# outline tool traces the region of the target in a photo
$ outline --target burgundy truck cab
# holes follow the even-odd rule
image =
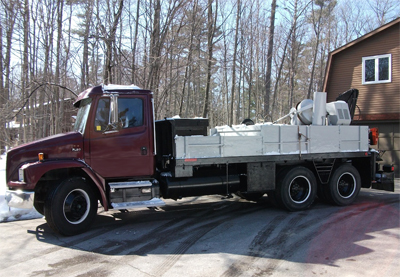
[[[86,162],[93,170],[97,174],[106,179],[111,178],[144,178],[152,176],[155,170],[154,147],[154,128],[152,108],[152,92],[145,90],[139,90],[136,88],[117,86],[109,86],[105,91],[100,87],[95,87],[87,93],[82,93],[74,104],[82,110],[87,105],[91,105],[89,115],[82,115],[83,118],[87,116],[86,125],[82,131],[84,137],[82,150]]]
[[[57,135],[19,146],[7,152],[6,178],[8,189],[6,193],[6,199],[10,207],[23,208],[35,207],[37,211],[45,215],[47,221],[54,230],[65,235],[73,235],[87,230],[97,211],[97,203],[99,199],[105,210],[110,208],[121,209],[139,205],[152,206],[164,204],[159,198],[158,182],[154,180],[155,170],[155,142],[153,112],[153,97],[151,91],[141,89],[135,86],[123,86],[111,85],[94,87],[81,93],[73,105],[79,108],[73,132]]]

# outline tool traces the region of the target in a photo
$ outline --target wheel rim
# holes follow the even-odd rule
[[[289,186],[289,195],[292,201],[298,204],[304,203],[309,198],[311,191],[311,184],[309,180],[304,176],[298,176],[292,180]]]
[[[89,213],[90,207],[90,199],[88,194],[84,190],[80,189],[75,189],[68,194],[64,201],[63,209],[63,213],[65,218],[69,223],[74,224],[78,224],[84,221]]]
[[[356,187],[356,182],[355,178],[351,173],[347,172],[345,173],[343,173],[339,178],[337,184],[337,191],[339,195],[343,198],[349,198],[354,194]]]

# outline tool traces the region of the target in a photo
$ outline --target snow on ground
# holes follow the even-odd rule
[[[30,209],[22,209],[10,208],[7,204],[5,200],[6,182],[5,174],[6,160],[6,156],[2,155],[0,158],[0,222],[4,222],[20,220],[39,218],[43,216],[37,212],[34,208]]]

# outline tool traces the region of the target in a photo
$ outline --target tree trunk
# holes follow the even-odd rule
[[[313,13],[312,17],[313,21],[313,26],[316,37],[316,44],[314,49],[313,58],[312,68],[311,73],[308,91],[307,95],[307,99],[310,99],[312,94],[315,70],[315,66],[317,61],[317,57],[319,46],[320,41],[321,25],[322,13],[324,4],[322,0],[321,2],[318,2],[320,6],[319,12],[318,15],[317,22],[315,22],[314,10],[313,8]]]
[[[21,78],[21,89],[23,93],[25,99],[29,99],[29,47],[30,49],[29,42],[29,31],[30,26],[29,23],[30,19],[29,0],[25,0],[23,10],[23,37],[24,41],[23,46],[23,56]],[[30,126],[30,100],[26,108],[25,115],[23,115],[24,120],[23,121],[23,142],[28,142],[31,133]]]
[[[91,17],[93,13],[93,2],[91,1],[87,1],[86,6],[86,10],[84,22],[85,26],[85,30],[83,36],[83,54],[82,58],[81,79],[80,90],[83,91],[89,86],[89,40],[91,24]]]
[[[185,68],[185,74],[182,87],[181,99],[180,103],[179,116],[182,116],[183,112],[183,103],[184,101],[186,84],[188,83],[189,75],[189,71],[192,60],[193,44],[194,36],[197,24],[195,18],[196,20],[196,16],[198,1],[195,1],[193,5],[192,20],[191,24],[192,23],[190,35],[190,41],[189,41],[187,61]],[[189,110],[189,105],[188,108]]]
[[[113,82],[112,67],[113,67],[112,63],[113,55],[113,48],[115,43],[116,37],[116,31],[122,14],[123,6],[123,0],[119,0],[119,3],[117,12],[114,16],[112,24],[111,24],[109,32],[108,33],[105,29],[101,24],[103,30],[104,40],[106,45],[105,64],[104,77],[103,75],[104,84],[109,84]]]
[[[285,45],[283,51],[282,59],[279,67],[276,79],[274,88],[274,92],[272,108],[272,116],[276,111],[276,98],[278,93],[278,89],[279,83],[281,76],[285,60],[287,47],[289,43],[290,38],[293,30],[293,28],[291,28],[288,36],[286,40]]]
[[[154,85],[155,84],[156,72],[158,70],[159,56],[158,58],[159,48],[158,50],[160,39],[160,27],[161,5],[161,1],[159,0],[155,0],[154,7],[154,11],[153,28],[151,37],[150,48],[150,69],[147,87],[153,90],[155,90]],[[157,98],[157,94],[156,92],[155,98]]]
[[[0,109],[3,109],[3,107],[6,102],[4,87],[4,80],[3,75],[4,69],[3,56],[4,58],[3,51],[3,20],[1,12],[0,14]],[[0,143],[2,143],[2,137],[0,137]],[[1,118],[4,115],[0,114]],[[5,125],[0,125],[3,126]]]
[[[5,117],[7,113],[5,109],[5,105],[7,101],[5,97],[4,82],[3,74],[4,70],[3,57],[3,20],[1,12],[0,15],[0,113],[1,111],[0,118],[0,126],[3,126],[2,130],[0,132],[0,155],[2,155],[6,151],[5,147],[6,137],[7,137],[6,133],[7,128],[3,128],[6,126],[6,122],[7,122]]]
[[[288,109],[290,109],[293,105],[294,90],[295,84],[295,77],[297,72],[296,68],[297,54],[297,26],[298,12],[297,5],[298,1],[296,0],[295,0],[294,9],[293,21],[292,26],[291,47],[290,67],[289,70],[290,73],[289,78],[289,86],[288,105]]]
[[[241,1],[237,0],[237,8],[236,23],[234,43],[233,61],[232,64],[232,74],[231,95],[231,103],[230,116],[228,124],[232,125],[235,124],[233,115],[234,113],[235,91],[236,81],[236,63],[237,55],[238,39],[239,25],[241,10]]]
[[[60,77],[60,67],[62,53],[61,52],[62,29],[63,11],[64,1],[62,0],[58,0],[57,3],[57,35],[56,58],[55,81],[55,83],[59,85],[61,84]],[[61,132],[61,128],[62,112],[60,109],[61,102],[64,99],[60,99],[60,90],[59,86],[55,86],[55,108],[56,112],[55,121],[55,134],[59,133]]]
[[[265,86],[266,84],[266,90],[264,98],[264,118],[266,118],[270,117],[270,109],[269,104],[270,106],[271,84],[272,60],[273,49],[274,41],[274,36],[275,18],[276,4],[276,0],[272,0],[271,7],[271,15],[270,20],[269,37],[268,41],[267,60],[267,68]]]
[[[216,2],[215,19],[213,16],[212,6],[213,0],[208,0],[208,22],[207,27],[208,25],[207,40],[208,53],[207,58],[207,77],[205,95],[204,99],[203,112],[203,118],[207,118],[209,115],[209,102],[211,86],[211,77],[212,73],[211,73],[213,54],[213,40],[215,33],[215,27],[217,15],[218,0],[216,0]]]
[[[139,24],[140,6],[140,0],[137,0],[136,14],[135,25],[134,38],[132,52],[132,67],[131,80],[132,84],[135,84],[136,82],[136,77],[135,79],[136,71],[136,52],[137,46],[138,30]]]

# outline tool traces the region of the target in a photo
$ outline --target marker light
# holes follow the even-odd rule
[[[384,172],[394,172],[394,165],[386,164],[382,166],[382,168]]]
[[[38,158],[41,163],[44,159],[44,153],[38,153]]]
[[[378,128],[371,128],[370,131],[369,135],[370,141],[370,145],[376,145],[378,144],[378,140],[379,136]]]

